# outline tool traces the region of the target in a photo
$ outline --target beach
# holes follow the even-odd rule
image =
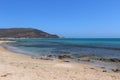
[[[101,68],[86,64],[82,63],[70,62],[65,62],[61,60],[44,60],[30,56],[13,52],[10,51],[1,46],[0,47],[0,80],[119,80],[120,78],[120,73],[116,73],[111,71],[107,71]],[[0,45],[1,44],[8,42],[7,43],[10,41],[0,41]]]

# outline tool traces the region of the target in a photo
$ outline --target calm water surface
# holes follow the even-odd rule
[[[87,38],[89,39],[73,38],[68,38],[58,39],[48,38],[50,39],[44,38],[46,39],[42,38],[37,38],[32,39],[13,39],[18,42],[14,44],[12,44],[10,45],[17,48],[17,50],[25,52],[27,54],[38,56],[52,54],[56,55],[63,54],[68,54],[73,55],[73,56],[78,54],[81,55],[95,56],[99,57],[112,58],[120,58],[120,39],[105,39],[103,38],[99,39]]]

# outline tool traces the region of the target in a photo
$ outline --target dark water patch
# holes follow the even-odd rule
[[[120,59],[116,58],[108,58],[110,59],[104,58],[96,58],[96,60],[98,60],[106,62],[120,62]]]
[[[71,54],[71,52],[67,51],[57,50],[51,51],[52,54]]]
[[[78,53],[80,54],[72,54],[72,56],[74,56],[76,58],[80,58],[87,57],[91,57],[91,58],[96,56],[93,54],[82,54]]]
[[[65,44],[61,43],[57,42],[58,43],[54,42],[53,43],[49,42],[32,42],[34,43],[30,42],[32,43],[28,42],[20,42],[20,43],[13,45],[17,47],[20,46],[22,46],[28,48],[26,47],[30,48],[28,47],[41,48],[50,48],[61,49],[62,50],[63,49],[72,51],[70,50],[74,50],[78,51],[76,50],[80,51],[82,49],[101,49],[112,50],[116,50],[120,51],[120,46],[116,46],[106,45],[108,46],[104,45],[94,44],[95,45],[91,44],[87,45],[89,44],[86,44],[82,45],[84,44],[74,44],[68,43],[70,44],[66,43],[63,43]]]

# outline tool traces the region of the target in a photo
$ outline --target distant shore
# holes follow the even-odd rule
[[[18,54],[5,49],[4,47],[0,46],[0,52],[1,56],[0,57],[0,80],[119,80],[120,78],[120,73],[116,73],[111,71],[107,71],[103,69],[93,66],[86,64],[77,63],[73,62],[64,62],[61,60],[44,60],[38,59],[34,57],[29,56],[22,54]],[[12,42],[10,41],[0,41],[0,44]]]

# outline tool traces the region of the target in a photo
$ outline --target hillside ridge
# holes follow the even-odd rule
[[[59,36],[57,35],[50,34],[41,30],[36,29],[32,28],[1,28],[0,31],[0,38],[59,38]]]

